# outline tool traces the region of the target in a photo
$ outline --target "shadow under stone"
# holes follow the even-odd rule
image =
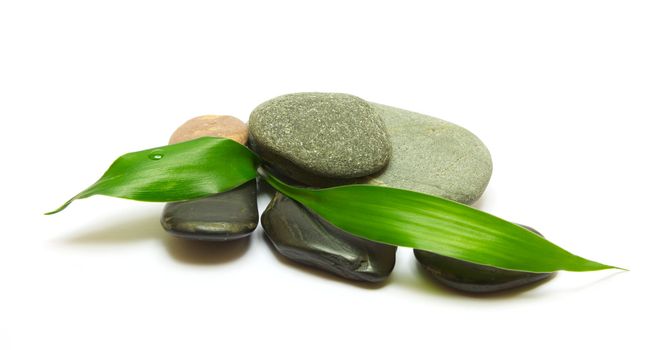
[[[227,263],[237,259],[246,253],[250,246],[250,236],[230,241],[206,241],[185,239],[166,234],[167,237],[163,239],[163,243],[171,257],[178,261],[189,264],[203,265]]]
[[[159,223],[159,217],[152,215],[145,215],[126,218],[122,221],[112,220],[112,222],[107,224],[98,225],[94,228],[84,228],[77,231],[70,237],[62,241],[67,244],[79,244],[84,245],[89,244],[93,245],[98,244],[127,244],[145,240],[160,239],[167,235]]]
[[[222,242],[202,241],[185,239],[174,236],[164,230],[160,223],[160,213],[155,214],[138,216],[128,218],[94,228],[84,228],[77,231],[71,236],[65,239],[62,243],[74,245],[110,245],[131,244],[147,240],[158,240],[162,242],[169,255],[175,260],[182,263],[198,265],[207,265],[228,263],[241,257],[249,248],[251,240],[248,236],[240,239]]]

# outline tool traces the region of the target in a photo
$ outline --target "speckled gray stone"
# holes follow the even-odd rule
[[[321,269],[348,279],[369,282],[379,282],[387,278],[393,269],[395,262],[396,247],[363,239],[341,230],[295,201],[277,192],[260,219],[266,236],[270,240],[279,253],[291,260]]]
[[[468,262],[440,255],[431,252],[414,249],[414,254],[416,258],[427,272],[435,279],[439,282],[449,287],[463,292],[472,293],[490,293],[513,289],[532,284],[552,277],[555,273],[534,273],[506,270]],[[539,232],[532,228],[521,225],[524,227],[542,236]]]
[[[319,182],[320,178],[348,179],[366,176],[381,170],[388,162],[391,155],[391,145],[382,120],[375,109],[367,102],[355,96],[337,93],[297,93],[278,97],[262,103],[251,114],[249,119],[250,141],[252,147],[265,160],[290,177],[307,184]]]
[[[233,240],[248,236],[258,226],[258,213],[256,191],[256,180],[252,180],[230,191],[199,199],[180,202],[166,203],[161,219],[161,223],[164,229],[177,236],[191,239],[221,241]]]
[[[388,165],[383,171],[368,178],[367,182],[371,184],[383,185],[421,192],[469,204],[477,200],[483,193],[490,179],[492,171],[492,161],[488,149],[474,134],[455,124],[425,115],[384,105],[371,103],[383,120],[392,144],[392,156]]]

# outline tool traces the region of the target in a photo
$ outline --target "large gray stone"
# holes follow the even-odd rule
[[[411,190],[450,199],[467,204],[474,202],[482,195],[490,179],[492,171],[492,161],[488,149],[475,135],[460,126],[429,116],[384,105],[371,103],[384,122],[392,145],[392,156],[388,165],[383,171],[367,178],[368,183]]]
[[[395,262],[396,247],[374,242],[357,237],[339,229],[297,202],[277,192],[260,219],[266,235],[280,254],[291,260],[327,271],[348,279],[370,282],[379,282],[387,278],[393,269]]]
[[[256,191],[256,180],[252,180],[230,191],[199,199],[180,202],[166,203],[161,219],[161,223],[164,229],[177,236],[185,238],[203,240],[224,241],[242,238],[248,236],[257,226],[259,217],[258,213]]]
[[[312,185],[322,185],[322,179],[349,179],[361,177],[377,172],[386,166],[391,156],[391,145],[382,120],[375,109],[367,102],[355,96],[337,93],[297,93],[278,97],[262,103],[251,114],[249,119],[250,139],[251,146],[263,159],[288,176],[304,183]]]

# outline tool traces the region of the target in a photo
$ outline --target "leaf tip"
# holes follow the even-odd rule
[[[62,211],[72,203],[76,198],[77,197],[74,197],[66,202],[62,205],[56,209],[51,211],[46,212],[42,215],[52,215],[58,213]]]
[[[611,269],[615,269],[625,271],[630,271],[627,269],[615,266],[604,264],[594,261],[588,260],[583,258],[579,258],[583,260],[582,264],[581,262],[581,267],[577,269],[571,269],[567,271],[594,271]]]

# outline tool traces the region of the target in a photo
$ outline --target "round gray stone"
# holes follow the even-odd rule
[[[367,178],[366,183],[406,189],[438,196],[467,204],[474,202],[481,196],[488,184],[492,173],[492,161],[488,149],[475,135],[460,126],[433,117],[385,105],[370,103],[384,121],[392,146],[392,157],[387,167],[382,171]]]
[[[322,178],[347,179],[358,178],[377,172],[386,166],[391,156],[391,145],[383,122],[376,109],[367,102],[352,95],[336,93],[297,93],[278,97],[262,103],[250,114],[249,123],[251,145],[263,159],[288,176],[307,184],[320,183]]]

